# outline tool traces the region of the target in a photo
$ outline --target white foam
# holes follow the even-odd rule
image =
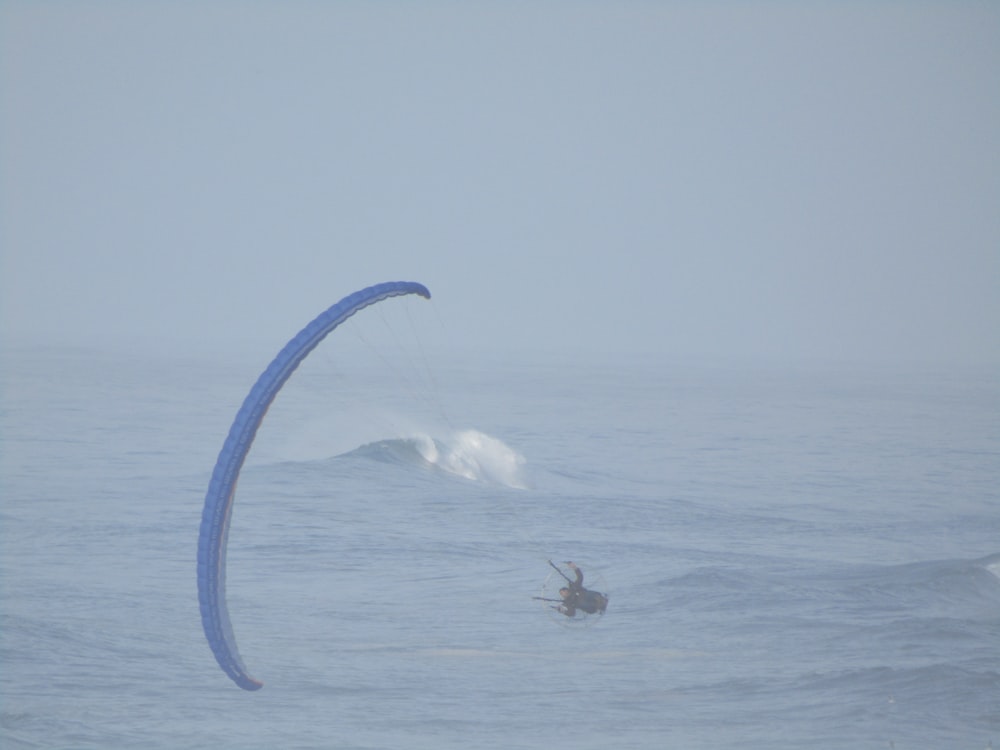
[[[1000,559],[995,562],[991,563],[986,566],[986,569],[1000,579]]]
[[[525,488],[524,473],[525,460],[523,456],[498,439],[474,429],[466,429],[452,432],[444,438],[436,440],[425,434],[411,437],[417,450],[425,461],[451,474],[472,480],[493,482],[515,488]]]

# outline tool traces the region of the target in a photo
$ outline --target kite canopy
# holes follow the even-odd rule
[[[199,537],[197,574],[200,610],[206,638],[221,668],[240,688],[257,691],[264,683],[249,675],[237,648],[226,603],[225,588],[226,548],[237,479],[264,415],[278,392],[305,357],[334,329],[361,309],[391,297],[413,294],[429,299],[431,294],[423,285],[413,282],[388,282],[366,288],[346,297],[318,316],[297,334],[278,354],[254,384],[236,415],[215,465],[206,495]]]

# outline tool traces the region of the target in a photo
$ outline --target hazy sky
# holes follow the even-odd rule
[[[455,345],[499,351],[589,349],[599,354],[633,350],[670,359],[706,356],[1000,362],[1000,4],[993,2],[292,2],[0,2],[0,332],[5,340],[157,348],[221,346],[238,335],[271,351],[323,308],[355,289],[384,280],[407,279],[425,282]]]

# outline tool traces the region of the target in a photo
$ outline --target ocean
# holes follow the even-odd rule
[[[238,355],[139,353],[53,348],[10,348],[3,353],[0,425],[0,748],[548,749],[927,748],[980,750],[1000,745],[1000,381],[995,370],[955,367],[686,363],[633,359],[422,355],[410,364],[389,363],[379,356],[345,357],[331,338],[294,375],[269,411],[240,479],[228,547],[228,605],[241,655],[263,690],[241,691],[217,666],[202,632],[196,585],[197,541],[207,481],[235,411],[274,351]],[[567,618],[535,598],[552,590],[550,562],[574,561],[610,599],[605,614]]]

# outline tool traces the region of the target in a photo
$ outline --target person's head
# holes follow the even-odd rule
[[[571,592],[568,587],[562,587],[559,591],[560,596],[565,600],[569,598]]]

